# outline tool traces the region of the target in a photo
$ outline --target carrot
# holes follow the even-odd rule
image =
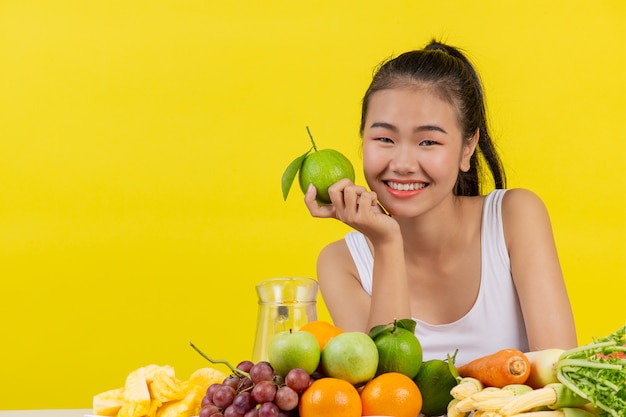
[[[476,359],[464,365],[457,366],[457,371],[461,377],[472,377],[477,379],[487,386],[501,388],[507,385],[514,384],[524,384],[530,373],[530,364],[528,358],[520,351],[516,349],[503,349],[494,353]]]

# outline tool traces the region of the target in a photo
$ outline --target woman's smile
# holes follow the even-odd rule
[[[427,186],[427,184],[423,183],[412,182],[408,183],[405,182],[385,181],[385,184],[389,187],[395,190],[402,191],[416,190],[421,189]]]

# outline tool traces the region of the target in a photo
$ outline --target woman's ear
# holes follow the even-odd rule
[[[464,141],[461,158],[460,165],[460,170],[464,172],[468,172],[470,168],[470,162],[471,158],[475,151],[479,139],[480,133],[479,129],[477,129],[474,135],[471,136]]]

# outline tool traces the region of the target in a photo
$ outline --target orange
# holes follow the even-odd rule
[[[303,393],[299,402],[299,413],[300,417],[361,417],[362,405],[359,393],[355,387],[347,381],[341,379],[328,377],[315,380]]]
[[[319,320],[309,322],[303,326],[298,330],[302,331],[306,331],[313,334],[317,340],[320,346],[320,351],[322,350],[328,341],[339,334],[343,333],[343,330],[336,327],[332,324],[325,321]]]
[[[395,372],[384,373],[370,380],[363,388],[360,394],[362,405],[362,416],[382,415],[400,417],[415,417],[420,414],[422,406],[422,396],[420,391],[415,382],[410,378],[403,374]]]

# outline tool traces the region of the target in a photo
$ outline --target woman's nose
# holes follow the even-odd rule
[[[418,155],[416,151],[410,147],[398,147],[394,153],[391,161],[390,162],[390,169],[400,174],[412,173],[417,171],[419,167]]]

